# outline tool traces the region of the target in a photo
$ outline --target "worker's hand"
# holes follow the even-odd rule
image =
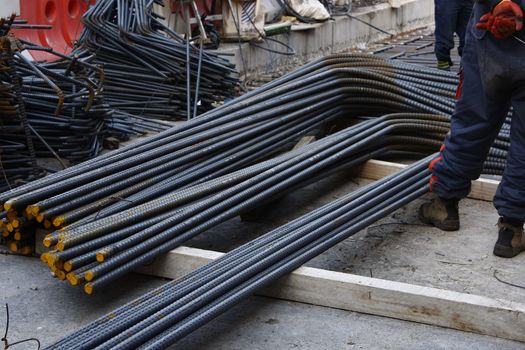
[[[509,0],[503,0],[497,4],[491,12],[486,14],[481,17],[479,22],[476,24],[476,28],[489,31],[498,39],[504,39],[509,37],[516,32],[521,30],[523,27],[523,11],[519,5]]]

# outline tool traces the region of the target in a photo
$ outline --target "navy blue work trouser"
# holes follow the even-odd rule
[[[438,61],[447,61],[451,63],[450,52],[454,47],[454,32],[458,35],[460,41],[458,49],[459,55],[462,55],[463,48],[465,43],[465,36],[467,25],[471,16],[474,0],[435,0],[435,53]]]
[[[450,133],[446,139],[439,159],[432,168],[433,176],[433,191],[442,198],[463,198],[469,193],[471,181],[478,178],[482,170],[483,163],[493,142],[502,126],[511,106],[514,108],[510,130],[510,147],[502,180],[494,198],[494,204],[500,216],[525,222],[525,30],[520,31],[515,37],[500,40],[496,39],[488,32],[474,28],[481,15],[488,11],[485,5],[476,4],[473,17],[468,26],[468,31],[462,60],[464,73],[463,91],[452,116]],[[525,7],[525,0],[518,4]]]

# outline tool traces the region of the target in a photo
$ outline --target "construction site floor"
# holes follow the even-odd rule
[[[509,260],[496,258],[490,253],[495,237],[497,215],[489,202],[466,200],[461,205],[462,230],[452,233],[445,233],[430,227],[420,225],[416,217],[417,208],[423,198],[396,212],[375,225],[336,246],[310,262],[310,266],[447,289],[523,302],[525,290],[498,281],[494,276],[495,269],[500,279],[519,284],[520,272],[525,263],[525,255]],[[444,349],[525,349],[525,344],[465,332],[334,309],[260,297],[252,297],[185,339],[176,347],[182,349]],[[80,288],[74,288],[51,277],[48,269],[38,259],[0,255],[0,303],[9,303],[11,318],[8,338],[12,341],[34,336],[47,345],[128,301],[165,282],[163,279],[133,274],[99,294],[92,296],[85,295]],[[279,225],[355,189],[370,181],[353,178],[350,173],[340,173],[288,195],[249,215],[250,221],[232,219],[192,241],[190,245],[211,250],[226,251]],[[4,315],[0,314],[0,332],[5,328]],[[33,349],[28,343],[20,348]]]
[[[523,349],[523,344],[501,339],[408,322],[328,308],[260,297],[252,297],[183,340],[174,348],[187,350],[282,349],[473,349]],[[50,278],[48,269],[36,259],[1,255],[0,260],[0,302],[9,303],[10,323],[8,338],[11,342],[30,337],[38,338],[44,347],[56,340],[150,289],[165,282],[161,279],[132,274],[104,293],[88,297],[79,289],[73,289]],[[12,349],[37,349],[33,344],[26,343]],[[3,334],[5,327],[5,316],[3,312],[0,318],[0,330]]]

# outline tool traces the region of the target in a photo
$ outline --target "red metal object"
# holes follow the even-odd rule
[[[20,38],[29,41],[41,46],[53,48],[55,51],[66,54],[70,53],[75,41],[82,32],[83,26],[81,22],[81,18],[88,8],[89,5],[94,4],[96,0],[20,0],[21,12],[19,19],[27,20],[29,24],[51,25],[53,29],[18,29],[13,32]],[[57,57],[41,51],[32,51],[31,53],[34,58],[38,60],[55,60]]]

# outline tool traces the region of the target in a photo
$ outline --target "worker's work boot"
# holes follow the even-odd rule
[[[450,71],[452,65],[450,61],[438,61],[437,66],[437,67],[439,70]]]
[[[503,218],[501,218],[498,222],[499,231],[498,235],[498,239],[494,247],[493,253],[497,256],[507,258],[511,258],[517,255],[525,249],[525,237],[523,231],[523,223],[515,222],[510,223]]]
[[[458,230],[460,225],[459,221],[458,204],[459,200],[455,199],[443,199],[435,196],[431,202],[425,203],[419,208],[419,219],[424,223],[433,225],[438,228],[445,231],[453,231]]]

